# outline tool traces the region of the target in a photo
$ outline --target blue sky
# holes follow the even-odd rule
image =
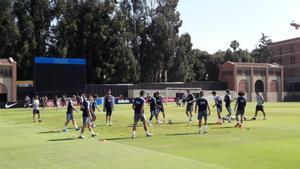
[[[291,38],[300,37],[300,29],[297,31],[289,25],[293,19],[298,23],[300,23],[300,0],[179,0],[178,11],[180,12],[183,25],[180,30],[180,34],[187,32],[191,35],[194,49],[195,48],[213,53],[218,50],[226,50],[232,40],[239,40],[241,49],[254,49],[262,33],[264,33],[269,36],[273,41],[277,41]]]

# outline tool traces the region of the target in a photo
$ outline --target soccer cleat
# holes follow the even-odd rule
[[[152,122],[150,121],[148,121],[148,125],[151,126],[152,126]]]
[[[132,135],[132,139],[136,138],[136,135]]]
[[[81,129],[79,128],[75,128],[76,131],[79,131]]]
[[[240,124],[238,123],[233,127],[239,127]]]
[[[112,122],[109,122],[109,126],[112,126]]]
[[[206,130],[204,130],[204,133],[207,134],[209,132]]]
[[[264,116],[263,120],[267,120],[266,116],[265,118]]]
[[[41,118],[40,120],[39,118],[38,122],[42,122]]]
[[[77,137],[80,139],[85,139],[85,137],[81,135],[82,136]]]
[[[200,129],[198,133],[201,135],[202,134],[203,134],[202,130]]]
[[[91,134],[93,138],[94,137],[98,135],[97,133],[93,133]]]
[[[34,123],[37,121],[33,120],[33,124]]]
[[[256,117],[253,117],[252,120],[256,120]]]
[[[240,123],[238,127],[241,128],[242,128],[242,125]]]
[[[152,137],[152,134],[150,133],[146,133],[147,138],[148,137]]]
[[[68,129],[63,129],[63,132],[68,132]]]

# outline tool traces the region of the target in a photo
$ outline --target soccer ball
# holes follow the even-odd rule
[[[222,118],[223,121],[228,121],[229,119],[229,117],[227,116],[225,116],[223,117]]]

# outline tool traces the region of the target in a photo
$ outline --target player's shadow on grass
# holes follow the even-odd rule
[[[110,141],[123,140],[127,140],[131,139],[132,141],[132,137],[121,137],[117,138],[108,138],[104,140]]]
[[[38,132],[38,134],[45,134],[56,133],[60,133],[64,131],[55,130],[54,131],[50,131]]]
[[[54,142],[59,141],[67,141],[79,139],[77,138],[71,137],[73,138],[69,138],[55,139],[51,139],[47,141],[56,141]]]
[[[233,126],[222,126],[224,127],[220,126],[215,126],[217,127],[212,127],[212,129],[227,129],[236,128]]]
[[[199,133],[195,132],[191,132],[193,133],[177,133],[169,134],[165,134],[165,136],[178,136],[191,135],[199,135]]]

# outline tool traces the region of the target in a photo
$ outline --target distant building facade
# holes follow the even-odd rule
[[[16,84],[17,72],[17,66],[15,61],[11,58],[7,59],[0,59],[0,102],[16,102],[17,96]]]
[[[256,97],[255,91],[259,91],[262,92],[267,102],[268,101],[282,101],[282,94],[284,86],[283,83],[283,71],[282,66],[277,64],[261,63],[253,63],[231,62],[227,62],[220,66],[219,81],[223,81],[228,83],[228,87],[229,89],[237,92],[242,91],[246,93],[246,96],[249,101],[255,101]]]
[[[283,65],[284,73],[284,91],[287,92],[300,92],[300,38],[293,38],[295,39],[291,39],[272,43],[269,47],[272,56],[269,60],[270,63],[277,63],[281,65]]]

